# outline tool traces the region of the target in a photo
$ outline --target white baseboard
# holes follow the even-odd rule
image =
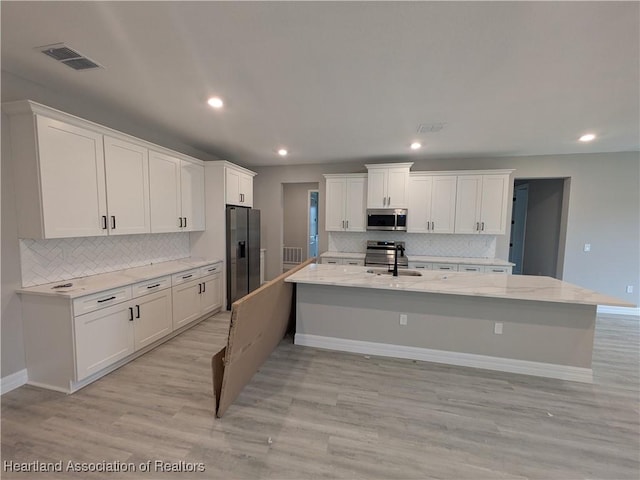
[[[423,348],[370,342],[305,334],[296,334],[294,341],[295,345],[300,345],[363,354],[408,359],[452,365],[485,369],[544,377],[588,383],[593,383],[593,369],[498,357],[438,350]]]
[[[4,394],[13,390],[27,383],[28,379],[28,374],[26,369],[24,369],[19,371],[1,378],[0,394]]]
[[[637,317],[640,321],[640,308],[626,307],[607,306],[601,305],[597,305],[597,313],[600,314],[613,315],[628,316]]]

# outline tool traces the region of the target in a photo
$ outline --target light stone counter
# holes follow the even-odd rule
[[[633,304],[549,277],[494,274],[484,274],[460,272],[421,271],[422,276],[395,276],[366,273],[371,267],[312,264],[288,277],[286,282],[347,287],[456,295],[473,296],[547,302],[592,305],[608,305],[628,307],[636,307]]]
[[[17,289],[17,293],[26,294],[64,297],[72,299],[111,289],[133,284],[139,282],[196,268],[220,262],[221,260],[189,257],[183,259],[165,262],[101,274],[59,281],[32,287]],[[71,283],[71,287],[53,289],[55,285]]]

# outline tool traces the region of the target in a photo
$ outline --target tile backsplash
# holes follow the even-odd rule
[[[443,256],[485,258],[494,258],[496,250],[496,237],[491,235],[430,234],[423,234],[400,232],[328,232],[328,247],[329,251],[365,253],[367,240],[391,240],[404,241],[407,254],[412,255]]]
[[[87,276],[155,263],[189,257],[190,253],[189,232],[131,235],[104,237],[69,238],[42,240],[20,239],[20,248],[22,276],[22,286],[26,287],[79,277]]]

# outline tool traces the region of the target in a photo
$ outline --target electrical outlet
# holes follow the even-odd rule
[[[591,244],[587,243],[585,243],[584,246],[584,252],[590,252],[591,250]]]
[[[633,285],[628,285],[626,288],[626,293],[633,293]]]
[[[503,332],[503,323],[501,322],[496,322],[494,326],[494,334],[501,335]]]
[[[399,322],[401,326],[406,326],[407,324],[407,315],[405,314],[400,314],[400,317]]]

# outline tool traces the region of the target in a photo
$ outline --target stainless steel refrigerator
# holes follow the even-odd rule
[[[227,301],[227,308],[230,309],[232,303],[260,286],[260,211],[250,208],[227,205],[226,211]]]

